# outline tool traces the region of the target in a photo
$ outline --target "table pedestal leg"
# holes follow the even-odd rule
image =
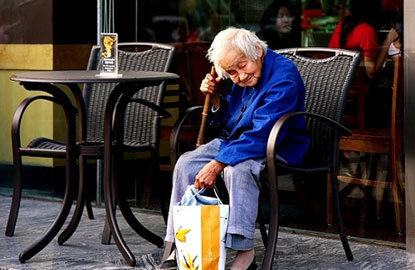
[[[118,84],[112,92],[108,99],[105,113],[104,126],[104,179],[103,183],[104,193],[104,198],[107,221],[115,242],[122,255],[127,262],[128,265],[135,266],[136,262],[135,258],[131,251],[126,244],[121,234],[116,220],[113,199],[113,186],[114,160],[115,159],[113,151],[113,114],[119,97],[121,96],[122,92]]]
[[[61,245],[67,241],[72,235],[75,231],[77,227],[78,226],[82,216],[83,210],[85,204],[86,190],[84,183],[85,177],[86,164],[86,160],[84,156],[80,156],[79,159],[79,169],[80,171],[79,184],[77,202],[76,207],[71,220],[67,228],[62,232],[58,238],[58,244]]]

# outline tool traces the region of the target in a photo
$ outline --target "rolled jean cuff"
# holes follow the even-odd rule
[[[165,239],[163,239],[167,242],[173,242],[173,244],[175,240],[174,237],[166,235]]]
[[[234,250],[249,250],[253,249],[254,245],[254,239],[250,239],[238,234],[228,234],[230,233],[226,234],[226,241],[225,246]]]

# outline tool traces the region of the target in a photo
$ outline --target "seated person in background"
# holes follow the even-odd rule
[[[360,81],[365,83],[359,85],[359,91],[368,91],[365,96],[365,107],[364,111],[365,119],[365,128],[372,127],[387,126],[390,122],[391,94],[393,89],[389,88],[380,88],[376,78],[384,63],[390,46],[399,39],[399,35],[394,27],[390,30],[379,52],[379,47],[377,33],[374,27],[376,12],[373,8],[376,6],[373,0],[350,0],[351,9],[349,13],[339,22],[334,31],[328,46],[330,48],[343,48],[358,51],[362,53],[361,64],[365,70],[364,78]],[[351,163],[348,164],[351,176],[356,173],[359,157],[359,153],[348,151],[343,151],[343,157]],[[358,79],[359,73],[357,73],[356,81]],[[349,110],[348,105],[345,110]]]
[[[395,62],[393,61],[395,57],[401,55],[402,49],[401,37],[400,32],[396,27],[392,27],[388,33],[383,43],[377,60],[376,75],[365,98],[365,110],[366,126],[371,127],[390,127],[391,115],[391,105],[393,85],[394,69]]]
[[[377,66],[376,69],[379,70],[381,69],[384,62],[388,57],[394,59],[396,56],[401,55],[402,49],[402,44],[401,37],[402,29],[401,24],[396,24],[395,26],[390,29],[384,41],[379,54],[377,62]]]
[[[220,136],[194,150],[181,155],[174,169],[171,201],[165,241],[174,242],[172,207],[180,201],[188,185],[193,184],[199,189],[213,187],[218,176],[222,177],[229,194],[230,211],[226,239],[226,247],[238,251],[231,269],[255,269],[254,250],[254,236],[258,207],[259,188],[257,184],[265,162],[267,138],[275,122],[286,112],[304,111],[305,90],[302,79],[295,65],[288,59],[268,49],[266,44],[251,31],[231,27],[218,33],[208,51],[208,60],[215,65],[218,77],[207,74],[203,80],[200,89],[203,93],[212,95],[212,103],[209,123],[222,131]],[[278,156],[290,164],[301,164],[303,156],[310,145],[304,118],[295,118],[286,129],[278,144]],[[234,84],[228,95],[219,94],[218,84],[225,78],[230,78]],[[164,270],[163,265],[168,265],[174,262],[171,257],[158,268]]]
[[[277,49],[295,47],[301,47],[301,7],[296,6],[296,0],[274,0],[266,9],[261,20],[261,28],[258,34],[259,38],[267,42],[268,47],[273,50]]]
[[[382,91],[378,91],[377,82],[374,80],[377,74],[382,67],[388,52],[390,45],[399,39],[399,35],[395,28],[391,29],[380,50],[379,47],[377,33],[373,25],[376,13],[373,9],[375,5],[373,0],[351,0],[350,4],[351,6],[350,12],[342,19],[336,27],[333,33],[328,48],[343,48],[358,51],[362,53],[362,58],[361,65],[365,70],[363,81],[364,85],[360,84],[359,88],[367,88],[365,89],[357,89],[364,91],[368,90],[365,100],[365,124],[371,125],[371,120],[375,121],[372,125],[378,125],[381,121],[383,124],[388,122],[386,114],[391,114],[389,108],[391,89],[386,92]],[[383,117],[375,117],[376,112],[375,108],[384,107],[382,111],[386,113]]]
[[[379,45],[376,31],[373,25],[374,20],[373,13],[373,1],[351,0],[350,4],[351,6],[350,12],[339,22],[334,31],[328,46],[330,48],[343,48],[358,51],[362,53],[362,62],[366,70],[367,77],[371,79],[374,78]]]
[[[373,79],[385,60],[385,56],[391,43],[397,40],[399,36],[396,30],[393,27],[381,48],[381,53],[382,57],[378,57],[379,44],[378,43],[377,33],[374,27],[373,7],[375,6],[372,0],[351,0],[350,4],[351,6],[350,12],[342,19],[336,27],[333,33],[328,48],[343,48],[358,51],[362,53],[362,63],[366,70],[366,74],[369,79]]]

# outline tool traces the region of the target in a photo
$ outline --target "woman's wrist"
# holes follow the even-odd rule
[[[217,95],[213,96],[211,101],[212,105],[213,106],[212,111],[216,112],[220,107],[220,103],[221,103],[220,99],[220,95]]]

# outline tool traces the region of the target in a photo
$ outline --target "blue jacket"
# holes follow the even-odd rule
[[[264,158],[266,154],[266,146],[269,134],[274,124],[280,117],[289,112],[304,111],[305,90],[301,76],[292,61],[268,49],[265,56],[260,80],[255,87],[240,87],[234,83],[229,95],[222,97],[220,109],[210,116],[210,125],[222,127],[222,135],[223,141],[215,160],[231,165],[250,159]],[[290,122],[278,139],[277,154],[291,165],[298,165],[302,163],[302,159],[309,146],[310,142],[304,118],[298,116]]]

